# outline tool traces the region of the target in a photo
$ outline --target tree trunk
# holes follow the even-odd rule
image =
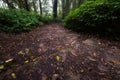
[[[57,16],[57,8],[58,0],[54,0],[53,7],[53,18],[55,18],[56,20]]]
[[[28,11],[30,11],[30,7],[28,1],[29,0],[24,0],[25,4],[23,5],[25,6],[24,9]]]
[[[42,16],[42,4],[41,0],[39,0],[39,3],[40,13]]]
[[[71,0],[67,0],[65,1],[64,12],[64,17],[70,12],[71,8]]]
[[[34,11],[37,12],[37,9],[36,2],[37,1],[33,0],[32,4],[33,4]]]
[[[24,4],[22,0],[18,0],[18,6],[20,9],[24,9]]]
[[[77,7],[78,7],[84,2],[88,0],[78,0],[77,4],[78,2]]]
[[[77,7],[77,0],[73,0],[72,3],[72,10],[76,9]]]
[[[62,19],[64,19],[65,15],[65,0],[62,0]]]
[[[70,11],[70,7],[71,5],[70,0],[66,0],[66,13],[67,15]]]

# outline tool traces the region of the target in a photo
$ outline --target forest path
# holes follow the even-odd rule
[[[115,41],[110,41],[102,39],[100,39],[90,36],[82,34],[78,34],[65,29],[62,24],[58,23],[51,23],[35,29],[34,30],[27,33],[15,34],[7,34],[3,32],[0,32],[0,80],[14,80],[12,79],[19,80],[120,80],[120,43]]]

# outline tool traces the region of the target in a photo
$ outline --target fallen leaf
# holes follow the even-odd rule
[[[59,61],[60,60],[60,56],[56,56],[56,60]]]
[[[9,59],[5,61],[7,63],[13,61],[13,59]]]
[[[97,57],[97,55],[94,51],[93,56],[96,57]]]
[[[18,54],[20,54],[24,55],[25,53],[23,51],[19,51]]]
[[[87,58],[92,61],[97,61],[95,59],[89,56]]]
[[[52,79],[53,80],[61,80],[57,78],[60,76],[58,75],[60,74],[53,74]]]
[[[12,78],[15,79],[16,79],[16,74],[15,73],[11,73]]]
[[[100,45],[101,43],[102,42],[97,43]]]
[[[35,58],[34,57],[33,62],[37,61],[37,58]]]
[[[75,56],[77,56],[77,54],[73,51],[71,51],[71,54]]]
[[[25,50],[26,55],[27,54],[29,53],[29,49],[27,47]]]
[[[25,64],[29,62],[29,60],[27,60],[24,62]]]
[[[71,45],[73,45],[75,42],[76,41],[72,41]]]
[[[86,63],[82,62],[80,62],[84,65]]]
[[[40,48],[39,47],[38,52],[41,52],[43,50]]]
[[[42,75],[42,80],[47,80],[47,76],[45,74],[43,77]]]
[[[81,69],[80,72],[83,73],[84,71],[85,70]]]
[[[54,77],[58,77],[60,75],[58,74],[53,74]]]
[[[0,65],[0,70],[3,69],[4,69],[4,65]]]
[[[112,60],[113,63],[118,64],[120,65],[120,61],[114,60]]]

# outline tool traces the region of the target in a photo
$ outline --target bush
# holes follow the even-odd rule
[[[33,12],[29,12],[24,10],[16,9],[0,9],[0,23],[1,21],[0,25],[0,29],[6,32],[16,32],[27,31],[31,30],[37,26],[42,25],[43,25],[43,23],[49,22],[47,21],[51,19],[47,17],[44,17],[38,14]]]
[[[43,22],[44,23],[48,23],[53,22],[52,16],[48,15],[47,16],[45,15],[40,16],[42,15],[38,15],[38,20]]]
[[[87,1],[87,2],[82,4],[79,8],[69,13],[68,17],[67,15],[64,21],[65,23],[65,27],[66,27],[75,31],[79,32],[83,31],[81,32],[97,33],[103,34],[108,33],[120,33],[120,2],[116,0],[117,1],[111,0],[98,0],[94,1]]]

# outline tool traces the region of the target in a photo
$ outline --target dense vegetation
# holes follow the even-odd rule
[[[16,32],[27,31],[31,30],[37,26],[39,26],[45,23],[53,21],[58,22],[62,21],[67,14],[72,10],[76,9],[81,4],[87,0],[1,0],[0,3],[1,3],[0,8],[0,30],[7,32]]]
[[[7,32],[14,32],[27,31],[31,30],[37,26],[39,26],[51,20],[50,19],[49,17],[42,16],[34,12],[29,12],[24,10],[16,9],[0,9],[0,23],[1,21],[0,25],[0,29]]]
[[[69,14],[65,19],[65,25],[66,27],[75,31],[79,32],[83,31],[82,32],[98,33],[102,34],[111,33],[120,33],[120,1],[118,0],[114,1],[116,0],[97,0],[95,1],[88,1],[84,3],[78,8],[70,13]]]

